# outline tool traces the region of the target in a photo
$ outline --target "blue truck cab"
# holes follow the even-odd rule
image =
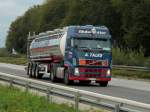
[[[107,86],[109,80],[110,81],[111,80],[112,56],[111,40],[111,36],[107,27],[103,26],[96,26],[89,25],[85,26],[71,26],[67,27],[67,35],[65,49],[64,62],[64,66],[67,67],[65,74],[69,74],[67,76],[69,81],[73,80],[77,80],[81,82],[89,82],[94,81],[102,86]]]

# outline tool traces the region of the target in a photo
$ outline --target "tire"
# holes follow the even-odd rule
[[[29,75],[29,70],[30,64],[28,64],[26,71],[26,75]]]
[[[69,80],[69,77],[68,70],[65,70],[64,73],[64,83],[67,85],[73,84],[73,81]]]
[[[57,80],[56,73],[56,69],[57,68],[53,67],[50,74],[50,79],[52,82],[56,82]]]
[[[39,68],[38,64],[36,64],[35,71],[35,77],[38,79],[42,79],[43,74],[39,73]]]
[[[36,64],[34,62],[32,65],[32,77],[35,78],[36,78],[36,74],[35,76],[36,70]]]
[[[108,83],[108,81],[102,81],[98,82],[101,87],[107,87]]]
[[[29,78],[32,78],[32,63],[30,63],[29,66]]]

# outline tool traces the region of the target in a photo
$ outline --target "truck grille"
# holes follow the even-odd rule
[[[93,78],[97,78],[102,77],[106,75],[107,69],[103,69],[91,68],[79,68],[80,76],[82,77]]]

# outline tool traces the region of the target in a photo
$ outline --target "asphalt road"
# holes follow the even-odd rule
[[[84,90],[90,91],[98,93],[112,96],[116,97],[125,98],[131,100],[137,101],[150,104],[150,82],[139,81],[123,79],[113,78],[111,82],[109,83],[108,87],[99,87],[99,86],[95,84],[85,85],[78,85],[80,84],[69,86],[71,87]],[[0,72],[2,72],[6,73],[23,77],[28,77],[25,73],[24,66],[15,65],[9,64],[0,63]],[[45,78],[41,80],[44,81],[51,83],[47,78]],[[65,84],[59,83],[56,84],[64,85]]]

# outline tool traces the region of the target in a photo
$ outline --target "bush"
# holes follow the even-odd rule
[[[112,57],[113,61],[113,64],[118,65],[123,65],[138,66],[150,66],[150,57],[148,58],[149,57],[144,57],[144,53],[142,51],[138,52],[134,52],[130,50],[125,51],[119,48],[113,48],[112,52],[113,58]]]
[[[21,65],[25,65],[27,62],[27,60],[26,55],[22,54],[16,54],[18,55],[12,54],[5,49],[6,48],[1,48],[0,51],[0,62],[7,63],[17,64]]]
[[[145,66],[150,67],[150,56],[149,59],[148,57],[144,63]]]
[[[150,73],[149,72],[141,71],[135,71],[123,70],[119,70],[113,69],[112,72],[113,76],[117,76],[124,77],[133,78],[137,79],[138,78],[142,79],[146,79],[150,80]]]

